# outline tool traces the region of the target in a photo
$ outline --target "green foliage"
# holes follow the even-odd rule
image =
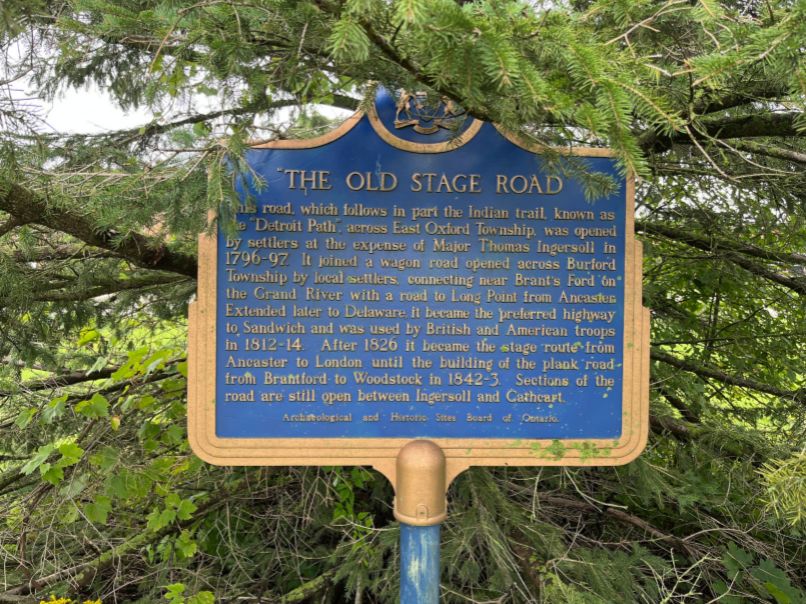
[[[769,559],[765,558],[756,563],[756,556],[738,547],[731,542],[722,557],[722,562],[728,574],[729,585],[722,581],[718,582],[716,588],[722,599],[728,602],[743,602],[743,598],[736,594],[742,594],[745,588],[767,601],[773,601],[777,604],[798,604],[806,601],[806,593],[791,584],[789,577]]]
[[[40,446],[39,448],[34,456],[25,464],[19,470],[21,473],[26,475],[30,474],[42,465],[49,458],[55,447],[51,444]]]
[[[784,519],[794,527],[802,528],[806,522],[806,451],[801,451],[789,459],[766,463],[762,468],[761,473],[766,484],[766,497],[768,509],[774,513],[776,517]]]
[[[391,510],[392,489],[378,473],[362,468],[213,468],[191,455],[185,434],[187,310],[195,292],[196,236],[207,229],[207,211],[217,210],[222,228],[231,230],[249,141],[319,135],[333,126],[335,111],[353,111],[376,84],[450,98],[473,114],[547,147],[543,169],[581,180],[591,204],[614,186],[583,159],[557,151],[577,145],[614,148],[624,170],[639,175],[636,218],[644,253],[644,304],[652,309],[652,435],[643,457],[623,468],[474,469],[460,476],[449,489],[450,516],[443,530],[443,601],[448,602],[803,602],[806,552],[803,538],[806,317],[803,252],[806,248],[805,72],[806,6],[803,2],[575,0],[566,3],[478,0],[179,2],[171,0],[0,1],[1,82],[55,103],[64,90],[97,86],[122,108],[147,110],[154,118],[136,128],[93,134],[53,132],[27,104],[0,91],[0,546],[4,560],[1,596],[13,600],[34,585],[34,598],[55,592],[121,602],[206,604],[231,600],[392,602],[397,598],[398,532]],[[561,461],[569,449],[559,441],[532,451],[547,462]],[[594,446],[585,442],[578,451],[588,458]]]
[[[108,416],[109,404],[106,398],[102,394],[96,393],[88,400],[81,401],[74,406],[76,412],[89,418],[99,418]]]
[[[149,530],[158,531],[164,528],[176,520],[187,520],[191,519],[193,513],[198,508],[188,499],[181,499],[178,494],[172,492],[167,494],[164,500],[164,507],[155,507],[149,515],[147,519],[148,521],[146,526]]]
[[[185,597],[186,586],[182,583],[176,583],[166,586],[164,597],[172,604],[214,604],[215,600],[214,595],[208,591],[201,591],[189,597]]]
[[[332,33],[329,45],[329,49],[335,58],[343,60],[354,60],[358,62],[366,61],[369,56],[370,42],[365,31],[352,17],[347,17],[340,20],[334,24]]]
[[[98,495],[94,501],[87,503],[84,507],[84,511],[89,521],[102,524],[106,524],[110,512],[112,508],[111,499],[103,495]]]

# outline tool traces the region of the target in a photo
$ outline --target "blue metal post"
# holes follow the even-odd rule
[[[438,604],[440,591],[440,524],[429,526],[413,526],[401,522],[400,526],[401,568],[400,593],[400,604]]]

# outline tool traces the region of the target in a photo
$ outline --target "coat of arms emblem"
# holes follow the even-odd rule
[[[432,106],[428,104],[427,94],[423,92],[411,93],[403,90],[397,102],[394,125],[396,129],[412,127],[415,132],[426,135],[435,133],[441,128],[451,130],[458,128],[461,124],[465,116],[465,111],[460,108],[450,99],[443,97],[438,105]]]

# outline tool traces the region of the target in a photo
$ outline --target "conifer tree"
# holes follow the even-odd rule
[[[0,5],[0,414],[0,603],[36,603],[52,594],[77,601],[130,602],[393,602],[397,583],[397,530],[389,508],[391,489],[380,475],[362,468],[221,469],[203,464],[190,453],[185,436],[186,308],[195,293],[196,241],[211,208],[226,213],[234,202],[232,168],[241,162],[249,141],[316,135],[334,125],[323,106],[350,112],[372,95],[374,85],[427,92],[545,145],[615,148],[622,168],[640,176],[636,227],[645,247],[644,304],[652,309],[651,438],[640,459],[622,468],[552,469],[473,469],[456,480],[449,493],[451,516],[444,530],[442,596],[445,602],[806,602],[806,461],[806,59],[806,3],[800,0],[572,0],[565,2],[509,0],[4,0]],[[94,134],[53,132],[22,92],[56,103],[61,92],[89,86],[105,91],[121,109],[146,108],[154,118],[140,127]],[[608,185],[588,175],[591,196]]]

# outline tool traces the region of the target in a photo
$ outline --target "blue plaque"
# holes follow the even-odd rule
[[[249,174],[243,176],[235,227],[203,244],[198,316],[191,357],[195,377],[205,383],[191,393],[191,407],[199,411],[191,441],[210,458],[245,460],[245,451],[255,450],[256,463],[281,463],[294,453],[278,453],[277,444],[322,443],[359,450],[424,437],[458,449],[469,443],[489,464],[502,459],[501,449],[514,448],[517,457],[574,463],[621,463],[638,454],[646,436],[646,312],[640,305],[640,252],[633,238],[632,185],[605,150],[574,151],[574,163],[609,176],[616,185],[609,195],[589,201],[581,183],[518,139],[466,116],[449,102],[430,112],[423,97],[403,93],[396,99],[381,93],[369,115],[356,115],[332,135],[309,141],[277,143],[248,152]]]

